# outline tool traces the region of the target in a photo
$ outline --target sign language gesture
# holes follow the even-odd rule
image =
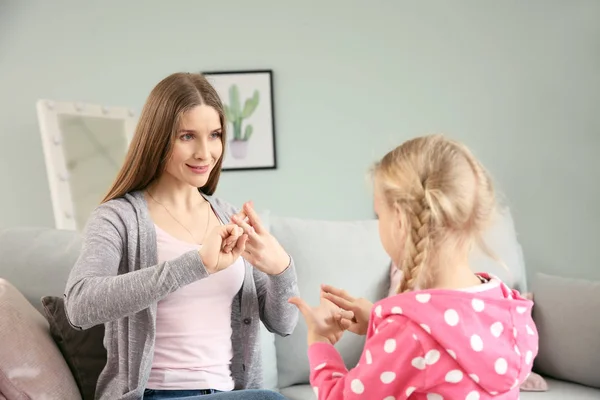
[[[338,307],[346,311],[354,313],[349,326],[347,330],[359,335],[366,335],[368,328],[368,323],[373,305],[369,300],[362,298],[355,298],[348,294],[345,290],[339,289],[329,285],[322,285],[321,292],[321,297],[329,301]]]
[[[302,314],[306,322],[308,330],[308,341],[309,347],[312,343],[319,342],[323,342],[333,344],[337,343],[345,331],[351,324],[352,313],[341,310],[328,300],[322,298],[318,307],[310,307],[301,297],[294,297],[289,299],[289,303],[294,304]]]
[[[198,252],[207,271],[212,274],[228,267],[234,263],[237,258],[243,253],[248,237],[237,225],[231,224],[215,227],[208,236],[203,245]]]
[[[262,272],[272,275],[277,275],[283,272],[290,264],[290,257],[276,239],[264,227],[251,203],[248,202],[244,204],[242,211],[232,217],[232,222],[241,228],[248,239],[244,250],[242,256],[255,267]]]

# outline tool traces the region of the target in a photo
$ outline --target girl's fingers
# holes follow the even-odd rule
[[[343,318],[341,318],[339,322],[340,327],[344,330],[348,330],[352,325],[353,323],[351,320]]]
[[[354,319],[354,313],[351,311],[343,310],[342,308],[339,313],[340,317],[344,319],[350,320]]]
[[[345,290],[334,287],[330,285],[322,284],[321,288],[323,292],[332,294],[342,298],[350,302],[356,301],[355,300],[355,298],[348,294]]]
[[[302,298],[298,297],[292,297],[287,301],[291,304],[295,305],[299,310],[301,312],[305,319],[310,319],[312,315],[312,311],[310,307],[308,305]]]
[[[343,310],[350,311],[354,310],[355,306],[352,302],[345,299],[334,294],[327,292],[326,291],[323,295],[324,298],[330,301],[337,306],[343,309]]]

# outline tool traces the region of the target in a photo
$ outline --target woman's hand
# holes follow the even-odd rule
[[[253,207],[248,201],[244,205],[241,213],[232,216],[232,222],[241,228],[248,237],[245,249],[242,256],[255,267],[262,272],[272,275],[277,275],[283,272],[290,264],[290,257],[279,243],[264,227]]]
[[[329,285],[322,285],[321,290],[321,297],[329,301],[339,308],[354,313],[348,330],[359,335],[366,335],[371,312],[373,305],[369,300],[362,298],[355,298],[349,295],[345,290],[339,289]]]
[[[337,343],[347,328],[351,325],[350,319],[354,317],[352,314],[342,310],[326,299],[321,298],[319,306],[315,307],[310,307],[301,297],[294,297],[289,299],[289,303],[294,304],[302,314],[306,322],[308,330],[308,345],[318,342],[323,342],[333,344]]]
[[[217,272],[230,266],[241,256],[244,251],[248,237],[237,225],[232,224],[216,226],[208,235],[202,246],[199,250],[199,254],[206,269],[210,274]],[[227,242],[232,244],[229,248],[225,249]]]

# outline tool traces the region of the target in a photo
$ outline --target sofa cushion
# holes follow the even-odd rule
[[[7,229],[0,231],[0,253],[3,257],[0,261],[0,276],[13,284],[38,311],[42,312],[41,298],[48,295],[57,296],[62,296],[65,288],[69,272],[75,263],[80,251],[81,239],[78,233],[74,231],[45,228],[32,228],[27,227]]]
[[[477,246],[473,248],[469,260],[472,269],[476,272],[486,272],[495,275],[509,286],[522,292],[528,291],[527,284],[525,264],[522,248],[518,239],[518,234],[509,208],[500,206],[498,210],[495,220],[483,235],[483,241],[493,254],[498,260],[493,259]]]
[[[355,296],[366,298],[374,302],[384,297],[389,284],[387,275],[389,266],[389,258],[380,244],[377,220],[347,222],[343,221],[337,222],[275,217],[271,216],[271,232],[294,258],[297,271],[300,294],[310,304],[319,304],[320,284],[327,283],[345,289]],[[306,324],[301,317],[295,330],[289,337],[276,337],[277,358],[279,386],[283,388],[296,384],[307,383],[309,378],[309,366],[307,357]],[[364,344],[364,337],[347,332],[336,345],[348,367],[353,367],[359,360]]]
[[[600,308],[600,281],[590,281],[579,279],[561,277],[538,273],[533,281],[532,290],[535,297],[535,304],[533,310],[533,316],[539,335],[539,351],[534,364],[534,370],[540,374],[593,387],[600,388],[600,328],[600,319],[597,312]]]
[[[106,351],[103,345],[104,333],[104,325],[98,325],[86,330],[77,330],[70,325],[67,319],[64,306],[64,301],[62,297],[47,296],[42,298],[42,302],[45,314],[50,326],[50,332],[52,337],[57,344],[73,375],[84,400],[93,400],[94,398],[97,380],[106,363]]]
[[[0,278],[0,392],[8,399],[45,399],[50,400],[81,399],[77,386],[63,357],[50,335],[47,321],[43,317],[12,284]]]

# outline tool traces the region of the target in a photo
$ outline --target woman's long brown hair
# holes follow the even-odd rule
[[[149,95],[143,108],[131,143],[122,166],[116,178],[102,203],[121,197],[130,192],[144,189],[162,175],[172,151],[173,144],[181,117],[187,111],[198,105],[206,105],[214,108],[219,114],[222,130],[223,155],[225,151],[226,137],[226,124],[222,103],[216,91],[203,75],[195,73],[175,73],[163,79],[156,85]],[[221,156],[211,173],[205,186],[198,189],[206,194],[212,195],[216,189],[220,175],[223,157]]]

